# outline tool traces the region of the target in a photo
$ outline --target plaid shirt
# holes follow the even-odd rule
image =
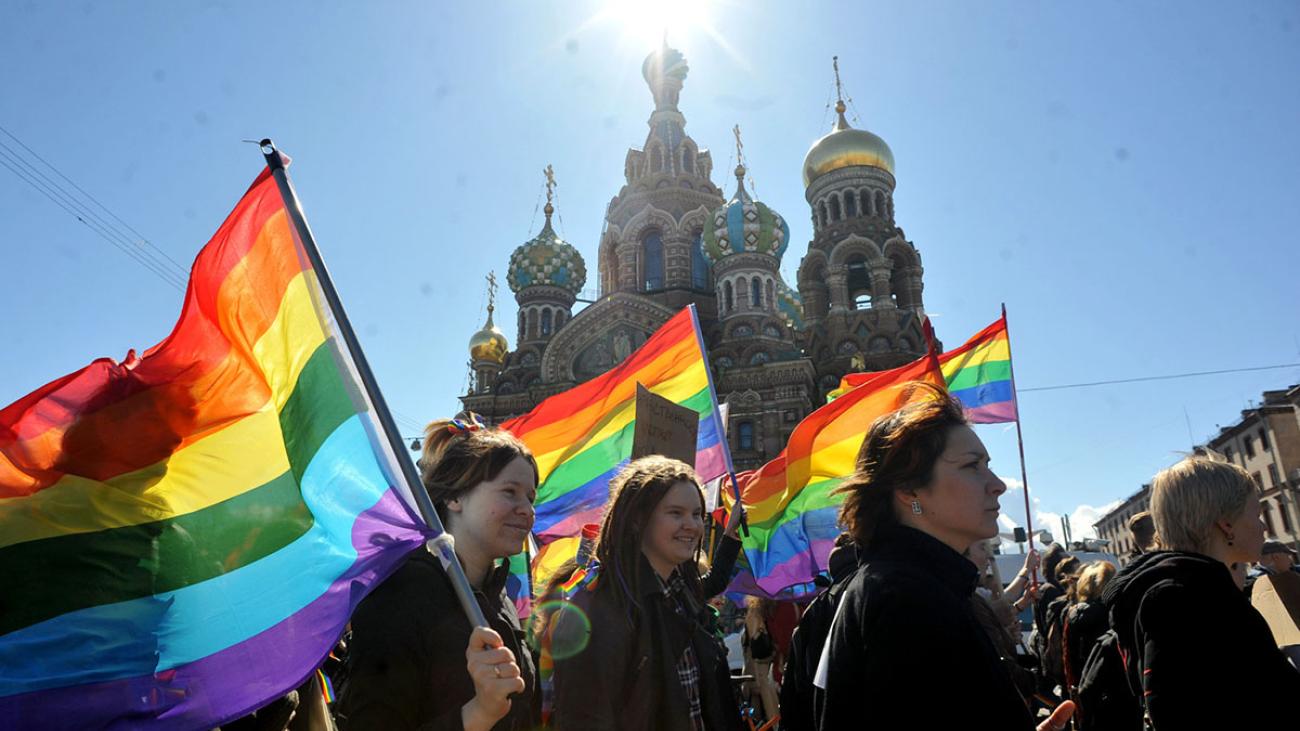
[[[706,731],[702,712],[701,679],[700,665],[689,641],[676,664],[677,676],[685,693],[690,711],[690,719],[692,727],[695,731]],[[688,609],[689,603],[686,597],[685,581],[678,571],[674,571],[664,586],[664,594],[669,603],[683,616],[693,620]]]

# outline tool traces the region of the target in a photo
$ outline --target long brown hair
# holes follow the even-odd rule
[[[611,497],[603,519],[594,553],[601,566],[603,576],[597,587],[598,591],[613,591],[621,606],[638,605],[638,599],[646,588],[641,586],[639,566],[642,560],[642,539],[655,508],[671,488],[681,481],[693,484],[699,493],[701,509],[704,510],[704,496],[695,472],[687,463],[657,455],[640,458],[629,463],[610,481]],[[701,599],[702,590],[699,573],[700,548],[697,544],[695,560],[684,562],[678,566],[687,587],[697,599]]]
[[[926,382],[917,382],[907,385],[906,398],[910,401],[899,409],[876,420],[871,426],[858,454],[856,472],[836,489],[836,493],[846,495],[839,514],[839,521],[859,546],[868,547],[882,529],[898,524],[893,505],[895,492],[919,489],[931,481],[935,464],[946,447],[950,429],[968,424],[960,403],[940,387]]]
[[[426,426],[422,455],[419,461],[422,482],[432,501],[441,520],[447,521],[446,503],[464,495],[470,490],[483,482],[495,479],[506,466],[515,459],[522,457],[531,465],[535,484],[539,476],[537,464],[529,448],[513,434],[496,428],[484,426],[477,414],[467,412],[453,419],[434,420]]]

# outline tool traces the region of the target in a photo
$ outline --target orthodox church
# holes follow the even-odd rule
[[[682,307],[694,302],[698,310],[719,399],[727,404],[730,449],[737,469],[755,468],[779,454],[795,424],[819,405],[847,372],[893,368],[924,354],[922,265],[919,253],[894,220],[894,154],[880,136],[849,126],[841,94],[833,129],[809,146],[802,172],[812,231],[799,265],[795,287],[782,280],[779,264],[791,251],[790,228],[782,215],[747,192],[744,165],[737,165],[731,196],[714,184],[712,154],[686,133],[679,98],[689,70],[683,54],[665,45],[645,59],[641,71],[654,100],[645,144],[626,153],[624,184],[609,203],[597,254],[596,299],[574,313],[589,278],[586,263],[576,248],[553,230],[550,176],[544,223],[538,235],[513,250],[506,280],[519,305],[514,347],[493,320],[494,304],[490,296],[485,326],[470,339],[471,388],[461,402],[495,424],[528,411],[545,398],[610,370]]]

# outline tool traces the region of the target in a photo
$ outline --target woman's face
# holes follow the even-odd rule
[[[663,578],[667,578],[678,565],[694,559],[704,528],[703,506],[699,487],[688,481],[679,481],[666,492],[654,509],[642,537],[642,550],[656,572]]]
[[[1230,522],[1228,533],[1232,538],[1233,545],[1229,547],[1231,560],[1248,563],[1259,561],[1265,537],[1258,494],[1252,490],[1247,498],[1245,506],[1240,515]]]
[[[1006,491],[1006,485],[989,469],[989,457],[981,441],[969,426],[957,426],[949,430],[946,447],[935,463],[930,483],[915,493],[922,511],[920,515],[911,514],[910,496],[905,496],[904,515],[910,517],[910,524],[929,533],[959,552],[966,552],[974,542],[996,537],[998,530],[999,496]]]
[[[455,537],[458,550],[470,550],[490,558],[503,558],[519,553],[533,524],[535,515],[533,503],[536,497],[536,486],[532,464],[523,457],[516,457],[504,467],[494,479],[482,482],[457,498],[447,501],[447,507],[451,514],[448,529]]]

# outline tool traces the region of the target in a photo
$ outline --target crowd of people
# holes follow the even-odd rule
[[[340,694],[325,725],[301,728],[498,731],[550,728],[559,731],[634,730],[739,731],[767,718],[766,728],[796,731],[854,728],[1124,729],[1296,728],[1300,677],[1245,589],[1246,567],[1259,563],[1261,576],[1291,575],[1292,552],[1265,545],[1257,490],[1245,470],[1209,455],[1195,455],[1154,476],[1150,511],[1129,525],[1141,547],[1121,568],[1107,561],[1084,562],[1057,544],[1026,554],[1019,574],[1004,582],[992,560],[1004,484],[990,468],[988,454],[957,402],[937,387],[918,384],[909,404],[873,423],[861,447],[856,472],[839,486],[842,528],[819,592],[805,604],[795,630],[774,631],[772,604],[753,600],[743,620],[744,685],[729,670],[724,624],[712,600],[725,591],[740,551],[736,510],[712,547],[705,544],[708,515],[700,482],[690,465],[658,455],[634,460],[618,471],[591,555],[566,566],[541,593],[529,625],[522,626],[505,591],[506,558],[517,552],[532,526],[539,469],[527,446],[511,435],[467,419],[436,422],[428,427],[420,464],[424,480],[490,626],[475,628],[463,614],[446,570],[427,551],[414,551],[399,570],[362,601],[353,617],[345,657],[336,670]],[[1033,633],[1024,640],[1019,616],[1032,609]]]

